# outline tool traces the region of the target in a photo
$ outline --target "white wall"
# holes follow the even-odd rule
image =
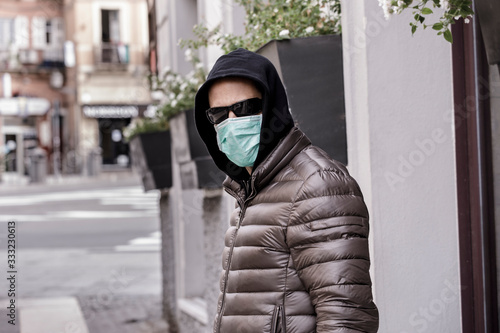
[[[452,121],[452,86],[451,45],[430,28],[425,30],[420,27],[412,38],[409,23],[413,21],[411,10],[386,21],[377,1],[343,0],[342,5],[342,18],[346,112],[349,169],[362,188],[371,215],[371,251],[375,301],[380,311],[380,332],[402,333],[407,332],[461,332],[456,194],[455,153]],[[427,20],[433,21],[436,17],[429,16]]]

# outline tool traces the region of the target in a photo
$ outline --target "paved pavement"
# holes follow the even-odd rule
[[[26,179],[4,178],[0,186],[0,225],[2,229],[8,220],[22,221],[19,236],[22,246],[17,251],[19,269],[17,273],[16,326],[8,324],[8,304],[6,278],[0,279],[0,333],[154,333],[167,332],[167,327],[161,316],[160,234],[158,228],[157,194],[153,192],[143,193],[138,176],[128,172],[123,172],[103,173],[97,177],[66,176],[61,178],[49,177],[44,184],[29,184]],[[2,275],[6,273],[4,260],[8,257],[4,248],[6,231],[0,230],[1,260]],[[99,227],[99,233],[89,232]],[[138,235],[138,222],[142,232]]]

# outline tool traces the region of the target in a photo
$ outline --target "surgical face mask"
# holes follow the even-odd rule
[[[227,119],[215,126],[217,134],[217,141],[219,149],[234,163],[241,167],[253,166],[259,150],[260,136],[262,120],[262,115],[254,115]]]

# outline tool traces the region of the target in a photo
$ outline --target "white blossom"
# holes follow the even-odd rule
[[[160,72],[160,76],[162,76],[171,71],[171,68],[169,66],[165,66]]]
[[[398,0],[396,6],[393,6],[392,8],[393,12],[397,13],[395,14],[400,14],[404,8],[405,7],[403,7],[405,3],[403,2],[405,1],[399,0]]]
[[[314,27],[310,26],[305,29],[306,33],[312,33],[314,31]]]
[[[197,63],[195,66],[196,69],[203,69],[204,67],[205,66],[201,63]]]
[[[190,62],[191,61],[193,60],[193,53],[191,49],[187,49],[184,54],[185,54],[185,59]]]
[[[465,18],[464,21],[467,25],[470,21],[468,18]]]
[[[379,2],[379,6],[381,6],[383,10],[385,19],[388,20],[390,17],[392,13],[392,9],[391,0],[378,0]]]
[[[172,100],[170,104],[171,104],[171,107],[175,107],[177,104],[178,103],[177,100],[173,99],[175,100]]]
[[[320,17],[326,20],[333,21],[335,21],[339,19],[340,17],[338,13],[331,8],[330,4],[325,4],[324,6],[320,8]]]
[[[185,90],[186,89],[188,85],[187,82],[183,82],[180,87],[180,90]]]
[[[450,7],[449,1],[447,0],[440,0],[440,7],[444,9],[445,11],[449,11]]]
[[[289,34],[290,33],[289,30],[286,29],[279,32],[279,37],[284,38],[288,38],[290,37]]]
[[[278,13],[278,9],[276,8],[272,11],[274,11],[274,13]]]

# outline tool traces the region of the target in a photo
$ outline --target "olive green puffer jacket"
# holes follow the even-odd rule
[[[368,246],[369,216],[360,189],[343,164],[331,159],[320,149],[312,145],[307,137],[297,128],[293,128],[278,145],[254,171],[249,182],[249,196],[240,184],[228,177],[224,183],[225,190],[237,199],[237,206],[231,217],[230,226],[226,233],[218,308],[213,331],[217,333],[271,333],[378,332],[378,310],[372,299],[371,282],[369,274],[370,263]]]

